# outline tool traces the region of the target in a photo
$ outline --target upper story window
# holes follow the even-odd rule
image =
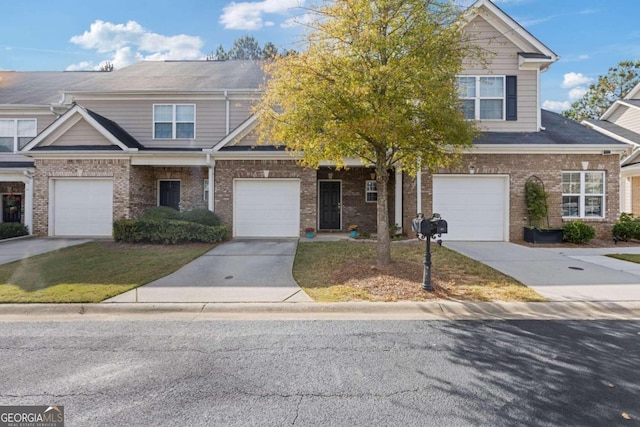
[[[569,218],[604,218],[605,188],[604,182],[606,174],[602,171],[578,171],[574,172],[562,172],[562,216]]]
[[[154,139],[191,139],[195,138],[195,105],[191,104],[158,104],[153,106],[154,135]]]
[[[463,112],[466,119],[475,120],[505,120],[505,105],[506,91],[505,76],[459,76],[457,79],[459,97],[462,103]]]
[[[37,135],[37,124],[36,119],[0,119],[0,151],[5,152],[13,152],[21,150],[26,145]]]
[[[518,100],[517,87],[517,76],[458,76],[457,80],[459,96],[462,105],[462,109],[466,119],[473,120],[496,120],[517,121]]]

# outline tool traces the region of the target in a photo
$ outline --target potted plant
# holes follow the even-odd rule
[[[349,225],[348,229],[351,238],[356,238],[358,233],[358,225],[356,224],[351,224],[353,225]]]
[[[308,238],[313,238],[314,236],[315,229],[312,227],[308,227],[304,230],[306,234],[307,239]]]
[[[543,182],[537,176],[532,176],[525,182],[525,200],[529,222],[529,226],[524,226],[524,241],[531,243],[561,243],[563,240],[563,232],[562,228],[550,228],[548,216],[548,194],[544,188]],[[546,218],[546,227],[543,222]]]

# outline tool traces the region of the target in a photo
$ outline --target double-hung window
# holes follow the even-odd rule
[[[603,218],[605,205],[605,187],[604,183],[605,175],[604,171],[583,171],[579,172],[562,172],[562,216],[569,218]]]
[[[36,119],[0,119],[0,151],[5,152],[14,152],[20,150],[32,140],[36,136],[37,130],[37,124]]]
[[[195,105],[191,104],[157,104],[153,106],[154,139],[191,139],[195,138]]]
[[[506,91],[505,76],[458,76],[457,80],[458,88],[458,95],[461,102],[463,113],[466,119],[473,120],[505,120],[505,103]]]
[[[369,203],[377,202],[377,195],[378,197],[377,188],[377,184],[375,180],[366,180],[365,189],[365,200],[368,204]]]

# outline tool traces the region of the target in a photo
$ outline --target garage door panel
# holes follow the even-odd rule
[[[237,180],[234,184],[234,236],[239,237],[295,237],[299,236],[300,212],[300,180],[281,180],[267,179],[257,180]]]
[[[53,184],[53,234],[57,236],[112,236],[113,208],[113,182],[109,180],[79,180],[55,180]]]
[[[450,240],[507,241],[508,200],[507,196],[508,178],[500,176],[476,176],[433,176],[433,202],[434,212],[440,213],[448,223],[448,233],[443,238]]]

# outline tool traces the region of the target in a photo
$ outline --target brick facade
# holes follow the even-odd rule
[[[541,179],[549,196],[549,221],[551,227],[559,227],[563,225],[561,199],[562,201],[561,180],[563,171],[583,171],[582,162],[589,161],[588,170],[605,171],[605,217],[601,219],[585,218],[581,220],[595,228],[598,238],[606,239],[611,237],[611,228],[619,216],[619,176],[620,170],[618,157],[610,155],[548,155],[529,154],[518,155],[484,154],[480,155],[464,155],[458,167],[437,170],[442,174],[470,174],[470,167],[475,166],[475,174],[509,175],[510,189],[509,241],[523,241],[523,227],[528,224],[524,194],[525,181],[534,174]],[[404,182],[404,230],[410,230],[411,220],[416,214],[412,211],[416,204],[416,178],[406,178]],[[425,214],[430,214],[432,210],[432,175],[427,171],[422,171],[422,209]]]
[[[233,225],[233,180],[237,178],[256,178],[265,179],[288,178],[299,178],[301,191],[300,202],[300,217],[301,221],[300,232],[302,233],[305,228],[310,227],[316,228],[316,218],[317,214],[316,205],[317,189],[316,170],[303,168],[294,161],[284,160],[259,160],[237,161],[225,161],[217,160],[215,170],[215,211],[220,217],[223,223]],[[265,171],[269,171],[268,178],[265,178]]]

